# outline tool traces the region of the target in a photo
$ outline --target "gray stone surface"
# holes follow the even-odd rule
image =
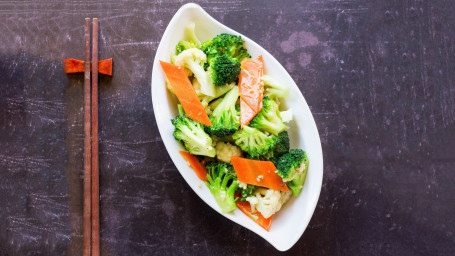
[[[256,235],[218,215],[194,194],[176,170],[164,147],[155,124],[150,93],[152,59],[164,29],[175,12],[186,1],[1,1],[0,9],[0,255],[81,255],[82,229],[83,113],[83,75],[64,75],[62,62],[64,58],[83,58],[83,17],[100,17],[100,58],[114,57],[114,78],[100,77],[99,115],[100,131],[101,246],[103,255],[277,255],[277,251]],[[323,187],[317,208],[308,228],[297,244],[287,253],[291,255],[452,255],[455,250],[455,58],[455,4],[452,0],[440,1],[409,0],[405,1],[365,0],[338,1],[332,0],[302,1],[236,1],[222,0],[214,2],[201,1],[201,5],[218,20],[258,42],[284,65],[298,84],[312,110],[321,135],[325,163]]]

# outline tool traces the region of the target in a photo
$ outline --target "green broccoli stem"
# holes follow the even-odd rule
[[[302,173],[292,180],[286,183],[292,192],[294,196],[298,196],[301,192],[306,179],[307,174],[308,166],[306,166]]]
[[[187,60],[186,65],[193,73],[199,83],[200,83],[201,87],[201,92],[206,95],[208,96],[215,97],[215,87],[212,82],[209,75],[199,63],[193,60]]]
[[[200,48],[201,44],[201,43],[197,36],[196,37],[195,28],[195,24],[196,23],[192,22],[185,26],[185,32],[184,30],[185,36],[189,41],[193,41],[197,46],[197,48]]]
[[[180,116],[184,116],[185,114],[183,107],[181,104],[178,104],[178,108],[179,114]]]
[[[268,96],[274,98],[288,98],[289,96],[289,88],[285,86],[270,76],[269,75],[265,75],[264,74],[263,79],[265,90],[265,96]]]
[[[220,115],[225,111],[230,111],[233,115],[236,111],[235,106],[235,104],[239,96],[238,87],[234,87],[228,92],[222,100],[217,106],[212,113],[212,117],[216,117]]]
[[[234,205],[235,203],[238,199],[237,197],[236,199],[235,197],[235,193],[237,190],[239,186],[238,182],[236,181],[238,180],[233,180],[231,185],[227,191],[227,194],[228,198],[234,198]]]
[[[214,198],[221,209],[222,213],[226,213],[234,211],[237,207],[236,206],[236,202],[235,193],[238,188],[238,184],[237,177],[234,170],[232,165],[222,162],[211,162],[205,166],[208,172],[206,185],[207,185]]]
[[[287,129],[288,128],[286,125],[285,126],[281,120],[271,115],[266,117],[269,117],[269,119],[264,118],[261,122],[263,123],[262,127],[255,127],[258,128],[262,128],[266,130],[275,135],[277,135],[281,132]],[[254,127],[256,126],[251,125]],[[267,129],[264,128],[266,127]]]
[[[226,174],[225,176],[224,174],[223,180],[221,184],[221,187],[227,187],[228,182],[230,181],[231,177],[230,175]]]
[[[237,209],[236,204],[237,199],[235,197],[235,192],[238,188],[238,184],[234,176],[230,174],[225,174],[223,178],[219,177],[212,179],[211,175],[207,175],[208,182],[206,184],[211,192],[220,208],[222,213],[228,213],[233,211]],[[232,182],[228,189],[226,190],[228,184],[232,179]]]
[[[170,58],[170,63],[174,65],[175,64],[176,54],[172,52],[171,51]]]
[[[239,95],[237,86],[235,86],[225,95],[221,102],[220,102],[209,116],[212,126],[205,128],[206,132],[215,135],[219,138],[231,135],[237,131],[240,125],[238,113],[235,105]]]
[[[288,128],[283,122],[280,117],[277,103],[272,99],[266,96],[263,100],[263,109],[256,115],[250,123],[252,127],[260,129],[276,135],[281,132]]]
[[[201,129],[196,128],[198,127],[191,127],[194,129],[191,129],[187,126],[183,126],[179,128],[186,138],[186,143],[191,145],[195,145],[202,150],[202,149],[206,149],[206,148],[202,140],[200,139],[208,135]],[[199,151],[200,155],[204,155],[212,157],[215,155],[215,151],[211,152],[210,153],[207,149],[205,153],[205,151],[200,152]],[[189,153],[196,154],[196,152],[195,152],[191,152]]]

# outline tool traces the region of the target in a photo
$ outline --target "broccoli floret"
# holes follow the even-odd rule
[[[265,90],[265,94],[263,95],[273,98],[285,98],[289,97],[289,88],[283,85],[279,82],[272,78],[271,76],[267,75],[263,75],[263,79]]]
[[[263,109],[250,121],[250,126],[256,128],[269,132],[275,135],[277,135],[288,128],[281,119],[280,114],[277,103],[269,97],[265,97],[263,100]]]
[[[207,56],[210,66],[213,62],[213,58],[222,55],[228,55],[228,57],[234,58],[241,62],[245,58],[251,58],[246,49],[243,47],[244,43],[240,36],[237,36],[223,33],[215,37],[208,40],[201,45],[201,49]]]
[[[214,197],[217,203],[221,209],[222,213],[228,213],[233,211],[237,209],[236,204],[236,200],[234,194],[238,187],[237,177],[234,170],[232,165],[222,162],[212,162],[208,164],[207,163],[206,168],[208,172],[207,177],[208,181],[206,184]]]
[[[206,55],[200,50],[196,48],[191,48],[181,52],[175,59],[175,65],[184,67],[189,69],[194,75],[197,79],[201,86],[201,92],[206,95],[214,97],[215,95],[215,87],[212,82],[209,74],[204,70],[203,65],[206,61]]]
[[[176,127],[173,133],[175,139],[180,142],[181,141],[188,152],[194,155],[202,155],[212,157],[214,157],[216,153],[215,148],[212,147],[212,140],[208,134],[203,130],[203,125],[187,117],[183,112],[183,110],[179,104],[180,117],[178,115],[175,119],[171,120],[173,125]]]
[[[249,184],[247,184],[246,188],[242,188],[241,191],[241,195],[240,202],[245,202],[247,197],[254,196],[254,193],[257,188],[257,186]]]
[[[303,187],[308,169],[309,161],[305,151],[298,149],[292,149],[287,153],[281,156],[276,162],[277,174],[280,175],[287,184],[293,193],[296,197],[301,191]]]
[[[233,134],[232,138],[234,139],[236,144],[244,151],[247,153],[253,158],[266,154],[274,148],[276,142],[273,137],[269,136],[257,129],[245,125],[242,129]]]
[[[305,155],[304,151],[300,149],[293,149],[279,158],[276,162],[276,166],[278,171],[277,173],[284,179],[282,180],[286,182],[290,181],[296,177],[302,170],[299,169],[302,165],[304,159],[304,155]]]
[[[273,150],[273,156],[274,158],[278,158],[285,154],[289,152],[290,148],[290,141],[289,136],[287,131],[283,131],[276,136],[274,138],[276,142],[275,146]]]
[[[206,130],[208,133],[216,135],[218,137],[223,137],[231,135],[235,133],[238,129],[240,125],[240,119],[238,111],[236,109],[235,105],[239,95],[237,85],[225,95],[223,99],[212,112],[209,116],[212,126],[206,126]]]
[[[181,40],[176,46],[176,53],[177,55],[181,53],[182,51],[193,48],[197,48],[197,44],[193,42],[189,41],[187,41]]]
[[[185,35],[185,39],[180,41],[176,46],[176,53],[171,52],[171,64],[175,64],[175,57],[183,51],[192,48],[199,48],[200,46],[200,41],[197,37],[195,33],[195,24],[196,23],[192,22],[186,26],[184,31]]]
[[[290,148],[290,140],[287,131],[283,131],[276,136],[272,136],[275,141],[275,147],[266,154],[265,155],[253,157],[249,155],[246,155],[246,158],[257,160],[267,161],[271,161],[275,163],[278,158],[284,154],[288,153]]]
[[[251,58],[251,55],[248,53],[246,48],[242,48],[238,50],[236,56],[234,58],[238,60],[240,62],[246,58]]]
[[[212,64],[210,65],[209,70],[213,81],[215,85],[220,86],[234,82],[238,79],[241,69],[241,64],[237,59],[231,58],[225,55],[222,55],[215,58]]]

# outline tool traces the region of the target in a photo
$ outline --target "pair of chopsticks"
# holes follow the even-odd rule
[[[85,18],[85,61],[73,59],[66,59],[64,63],[65,65],[65,73],[72,74],[84,72],[84,179],[83,183],[84,190],[83,213],[83,256],[100,256],[99,209],[99,160],[98,137],[98,75],[101,74],[112,76],[112,59],[98,61],[98,19],[93,17],[92,42],[90,42],[90,18]],[[90,46],[92,46],[92,52],[90,55]]]
[[[99,245],[99,178],[98,131],[98,18],[93,18],[92,43],[91,63],[90,60],[90,18],[85,18],[85,59],[84,82],[84,198],[83,221],[83,256],[97,256],[100,254]],[[90,73],[92,70],[91,79],[90,81]],[[90,85],[91,87],[91,96],[90,93]]]

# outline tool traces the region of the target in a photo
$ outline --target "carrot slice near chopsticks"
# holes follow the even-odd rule
[[[286,192],[290,191],[286,184],[279,175],[275,173],[277,169],[274,164],[270,161],[264,161],[254,160],[233,156],[232,155],[231,160],[239,181],[245,183],[265,187]]]
[[[240,98],[250,107],[250,111],[243,103],[244,108],[241,107],[241,116],[246,117],[242,119],[246,122],[241,122],[241,125],[247,125],[252,118],[248,118],[251,116],[251,110],[254,114],[253,118],[262,108],[262,103],[264,88],[262,79],[264,66],[262,56],[259,56],[256,60],[246,59],[241,62],[241,71],[239,77],[239,92]]]
[[[188,163],[190,166],[196,173],[199,178],[204,181],[208,181],[207,178],[208,171],[206,169],[201,162],[198,161],[197,157],[194,156],[189,153],[190,152],[184,151],[179,151],[179,152]]]
[[[245,201],[246,202],[240,202],[240,200],[237,200],[236,203],[237,208],[241,210],[244,213],[251,219],[256,222],[256,223],[267,231],[269,231],[271,226],[272,222],[273,215],[267,219],[263,217],[261,213],[257,211],[252,213],[250,203]]]
[[[69,74],[78,73],[79,73],[84,70],[85,62],[85,61],[78,60],[74,59],[65,59],[64,64],[65,69],[65,73]],[[91,71],[91,68],[90,69]]]
[[[85,61],[73,59],[69,58],[71,59],[65,59],[64,62],[65,73],[70,74],[72,74],[84,72],[85,65]],[[98,61],[98,73],[101,74],[105,75],[112,76],[112,58],[108,59],[104,60]],[[92,62],[90,62],[90,70],[92,70]]]
[[[184,110],[186,115],[191,119],[195,121],[205,125],[212,126],[212,125],[206,112],[198,97],[194,88],[188,78],[183,68],[171,64],[166,62],[160,61],[161,66],[167,77],[173,90],[180,102]]]

